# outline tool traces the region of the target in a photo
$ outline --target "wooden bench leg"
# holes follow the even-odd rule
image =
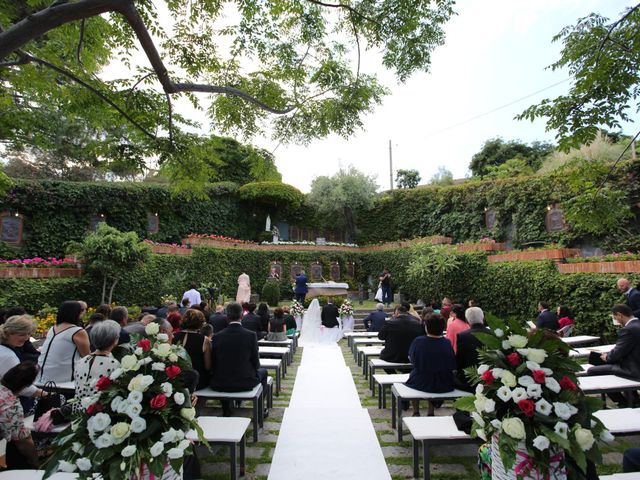
[[[430,480],[430,466],[429,451],[429,447],[428,442],[424,441],[422,441],[423,447],[423,480]]]
[[[263,390],[260,395],[258,399],[259,421],[259,426],[262,428],[264,424],[264,411],[265,401],[264,394],[265,396],[265,391]]]
[[[419,441],[415,439],[412,439],[413,453],[413,476],[416,480],[419,476]]]
[[[254,444],[258,442],[259,417],[259,403],[257,398],[253,398],[252,402],[253,408],[252,422],[253,426],[253,438]]]
[[[247,436],[243,435],[240,441],[240,476],[243,477],[245,476],[246,464],[246,437]]]
[[[236,444],[232,442],[229,446],[230,450],[230,455],[231,473],[230,478],[233,480],[237,480],[238,476],[237,475],[237,449]]]
[[[279,368],[277,369],[276,370],[275,380],[276,384],[276,396],[278,396],[280,395],[281,387],[281,372]]]
[[[396,421],[397,427],[397,434],[398,442],[402,442],[403,433],[402,414],[402,399],[399,395],[396,399],[396,411],[397,417]]]
[[[386,385],[381,385],[382,393],[382,408],[385,409],[386,409]]]
[[[374,381],[373,376],[375,373],[375,369],[374,367],[370,367],[369,376],[369,380],[370,390],[373,390],[374,387],[373,386]]]
[[[392,404],[391,407],[391,425],[394,430],[396,427],[396,398],[392,390],[391,397]]]
[[[384,408],[382,406],[383,402],[382,397],[383,387],[384,386],[380,385],[378,387],[378,408],[380,409]]]

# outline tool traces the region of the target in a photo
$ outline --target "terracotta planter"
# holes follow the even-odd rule
[[[180,247],[159,245],[150,245],[151,249],[154,254],[161,254],[184,255],[189,255],[192,253],[192,249],[184,247]]]
[[[530,251],[513,252],[488,256],[488,261],[492,263],[500,262],[521,261],[551,260],[560,261],[566,258],[576,257],[580,255],[580,250],[576,249],[561,248],[559,249],[554,249]]]
[[[573,263],[559,264],[558,267],[559,272],[564,274],[579,273],[621,273],[640,272],[640,260],[634,260],[632,261],[593,262]]]
[[[12,267],[10,268],[0,268],[0,278],[9,279],[22,279],[61,278],[80,277],[83,272],[81,269],[75,268],[38,268]]]
[[[490,252],[495,251],[502,251],[506,250],[506,245],[503,243],[473,243],[471,244],[460,244],[456,245],[457,251],[463,253],[467,252],[484,251]]]

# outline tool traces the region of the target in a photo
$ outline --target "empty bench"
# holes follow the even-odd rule
[[[374,390],[373,394],[375,395],[375,385],[378,385],[378,408],[386,409],[386,399],[387,387],[388,387],[396,383],[404,383],[409,379],[409,374],[373,374],[374,384]]]
[[[399,370],[405,372],[410,372],[413,367],[411,363],[400,363],[388,362],[379,358],[373,358],[368,361],[368,368],[369,386],[372,391],[374,387],[373,382],[373,376],[376,372],[376,370],[384,369],[388,369]],[[364,374],[367,376],[367,373]]]

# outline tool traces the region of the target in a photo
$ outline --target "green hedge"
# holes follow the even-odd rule
[[[0,211],[8,210],[17,211],[24,216],[24,244],[19,253],[24,256],[46,256],[63,254],[64,244],[70,240],[80,240],[89,229],[90,216],[104,214],[108,224],[122,231],[135,231],[139,236],[162,242],[177,242],[188,233],[213,233],[239,238],[254,239],[265,219],[252,216],[253,212],[241,205],[236,198],[237,185],[230,182],[210,185],[208,192],[210,200],[191,199],[181,195],[174,195],[167,187],[141,183],[94,183],[50,181],[25,181],[17,180],[6,196],[0,198]],[[158,212],[160,224],[159,233],[147,235],[147,216]]]
[[[511,237],[516,246],[532,242],[560,242],[572,244],[582,241],[593,241],[604,244],[609,243],[613,248],[620,246],[633,239],[631,234],[619,239],[609,237],[597,239],[578,238],[570,230],[559,233],[547,233],[545,227],[545,207],[553,203],[561,203],[569,199],[571,195],[564,176],[549,175],[485,181],[468,181],[458,185],[443,187],[428,186],[411,189],[400,189],[385,193],[376,198],[373,208],[359,213],[357,243],[364,244],[422,236],[441,235],[452,237],[455,242],[479,239],[487,235],[501,242]],[[623,226],[632,232],[640,231],[637,202],[640,198],[640,161],[619,167],[614,173],[613,180],[626,194],[636,216]],[[484,219],[485,208],[497,211],[497,226],[492,230],[486,229]]]

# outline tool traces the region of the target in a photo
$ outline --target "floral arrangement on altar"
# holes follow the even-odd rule
[[[353,316],[354,311],[353,307],[351,303],[348,299],[345,299],[339,308],[339,315],[341,319],[347,318]]]
[[[180,372],[191,369],[190,361],[181,348],[168,343],[168,336],[159,332],[159,324],[151,323],[144,328],[149,338],[138,339],[134,353],[123,357],[120,366],[108,377],[101,377],[96,383],[97,395],[83,398],[81,402],[82,407],[66,430],[59,434],[54,443],[55,452],[48,462],[45,479],[56,472],[76,472],[80,480],[99,478],[114,480],[126,480],[146,478],[152,475],[158,478],[172,471],[180,472],[185,456],[192,452],[191,442],[185,438],[186,432],[194,429],[204,443],[202,431],[195,420],[195,411],[191,403],[191,397]]]
[[[586,458],[596,462],[601,462],[600,441],[610,442],[614,438],[592,413],[603,406],[599,399],[587,396],[579,389],[575,373],[580,370],[580,366],[568,356],[569,346],[541,329],[530,334],[515,320],[506,325],[499,320],[486,319],[495,335],[480,333],[475,334],[484,346],[480,353],[481,364],[477,369],[471,368],[464,371],[476,387],[476,395],[458,399],[455,404],[456,408],[470,412],[473,420],[471,435],[492,443],[493,472],[497,463],[507,471],[514,473],[506,478],[566,478],[566,468],[571,469],[574,463],[565,461],[565,455],[570,456],[581,471],[586,472]]]
[[[230,237],[220,235],[212,234],[189,234],[186,238],[202,238],[211,239],[220,242],[234,243],[241,244],[255,244],[255,242],[245,240],[237,239]]]
[[[291,305],[290,308],[289,313],[294,317],[302,317],[304,313],[304,305],[296,300],[294,300]]]
[[[152,246],[168,247],[177,248],[190,249],[190,247],[186,245],[173,243],[168,243],[156,242],[145,238],[144,242]]]

